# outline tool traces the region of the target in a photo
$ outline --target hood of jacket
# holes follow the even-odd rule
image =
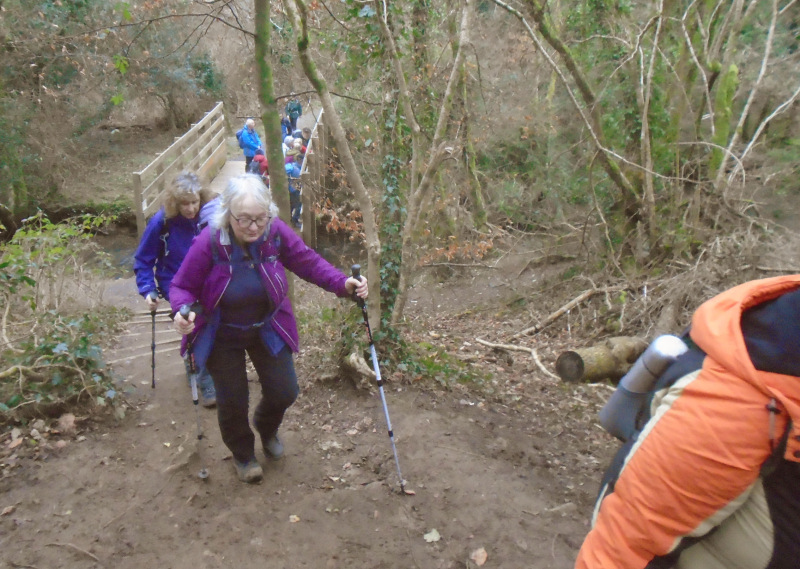
[[[785,455],[788,460],[800,461],[800,376],[789,373],[797,366],[785,365],[788,360],[800,361],[800,342],[790,341],[794,337],[800,337],[800,314],[786,310],[797,302],[797,294],[791,294],[800,289],[800,275],[790,275],[748,282],[724,292],[701,305],[692,318],[691,338],[706,354],[729,373],[750,383],[769,398],[777,401],[780,409],[785,410],[793,423]]]

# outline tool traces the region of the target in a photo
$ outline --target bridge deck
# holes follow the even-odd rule
[[[245,164],[244,160],[233,160],[229,158],[217,174],[209,184],[210,189],[217,194],[220,194],[225,188],[230,178],[245,173]]]

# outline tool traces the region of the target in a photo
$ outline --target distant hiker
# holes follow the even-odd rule
[[[209,201],[209,191],[203,187],[197,175],[191,172],[185,171],[173,179],[167,188],[163,207],[156,212],[147,225],[135,254],[133,267],[139,294],[143,296],[150,310],[156,310],[159,296],[169,301],[171,283],[195,237],[199,233],[200,209]],[[216,403],[216,396],[212,380],[204,369],[200,369],[197,379],[205,407],[213,407]],[[151,293],[156,293],[156,297],[151,299]]]
[[[303,142],[303,144],[306,148],[309,145],[312,133],[311,129],[307,127],[306,127],[301,130],[301,135]]]
[[[299,185],[300,181],[301,167],[299,162],[293,160],[285,164],[285,168],[288,178],[288,187],[290,195],[290,205],[291,219],[293,227],[298,228],[301,226],[300,219],[302,209],[301,194]],[[286,157],[288,161],[289,156]]]
[[[283,141],[282,148],[282,150],[285,157],[289,151],[293,148],[294,139],[290,136],[286,136]]]
[[[240,146],[243,150],[246,163],[245,170],[246,172],[257,150],[263,150],[263,146],[259,136],[255,129],[255,121],[251,118],[247,118],[245,125],[241,130],[237,132],[237,137]]]
[[[281,118],[281,122],[282,136],[284,138],[292,135],[292,129],[291,122],[287,115],[283,114]]]
[[[268,176],[268,161],[262,150],[258,150],[255,155],[248,169],[248,173],[255,174],[261,176],[266,185],[269,185]]]
[[[171,301],[173,311],[198,302],[203,311],[191,312],[187,320],[176,313],[174,327],[183,336],[183,351],[191,340],[196,363],[207,366],[217,388],[219,426],[223,441],[233,455],[233,462],[239,480],[249,483],[260,482],[264,473],[255,455],[255,437],[248,420],[249,391],[245,358],[247,353],[255,368],[261,388],[261,398],[254,410],[253,421],[266,457],[277,459],[283,455],[284,449],[278,431],[286,410],[296,400],[299,390],[292,354],[299,346],[297,327],[289,297],[285,267],[304,279],[342,298],[354,294],[366,299],[368,292],[366,280],[359,281],[342,273],[307,246],[297,234],[279,218],[269,191],[257,176],[247,174],[232,178],[222,195],[218,212],[211,225],[196,238],[186,257],[186,261],[173,279]]]
[[[643,569],[647,568],[712,569],[787,569],[797,567],[800,559],[800,321],[800,274],[747,282],[722,293],[701,305],[692,318],[689,347],[660,377],[665,387],[654,392],[649,421],[621,450],[614,462],[619,473],[607,473],[593,525],[578,554],[576,569]]]
[[[294,140],[291,146],[285,155],[285,164],[289,164],[295,162],[297,156],[301,154],[300,147],[301,149],[300,141]]]
[[[297,127],[297,121],[300,116],[302,116],[302,106],[298,99],[294,95],[294,93],[291,93],[291,98],[287,103],[285,109],[285,113],[289,117],[292,133]]]

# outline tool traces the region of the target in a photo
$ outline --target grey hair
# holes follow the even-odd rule
[[[255,122],[253,118],[248,118],[246,121],[246,126],[251,127],[255,127]]]
[[[279,211],[272,199],[270,190],[264,184],[260,176],[253,174],[243,174],[230,179],[226,188],[220,197],[220,201],[216,211],[210,222],[214,228],[227,230],[232,206],[250,195],[273,219],[279,215]]]

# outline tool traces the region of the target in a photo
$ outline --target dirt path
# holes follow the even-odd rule
[[[468,392],[436,392],[389,384],[386,391],[403,475],[416,496],[400,495],[379,395],[357,390],[349,382],[316,382],[302,352],[297,361],[303,389],[281,429],[288,453],[277,463],[259,457],[266,470],[263,484],[248,486],[236,481],[230,455],[220,440],[215,412],[200,408],[200,421],[207,436],[197,453],[195,414],[180,362],[166,322],[158,322],[159,350],[155,390],[150,389],[149,317],[131,325],[115,356],[132,408],[121,422],[84,423],[60,450],[51,440],[37,460],[22,461],[0,484],[5,515],[0,516],[0,555],[7,567],[221,568],[225,567],[314,568],[460,568],[480,566],[469,557],[482,547],[488,555],[484,567],[569,568],[585,533],[598,467],[592,457],[581,463],[593,438],[565,432],[558,422],[563,413],[553,401],[564,399],[562,385],[529,381],[518,406],[473,398]],[[131,281],[117,281],[106,293],[106,302],[136,302]],[[211,476],[203,482],[197,475],[203,465]]]

